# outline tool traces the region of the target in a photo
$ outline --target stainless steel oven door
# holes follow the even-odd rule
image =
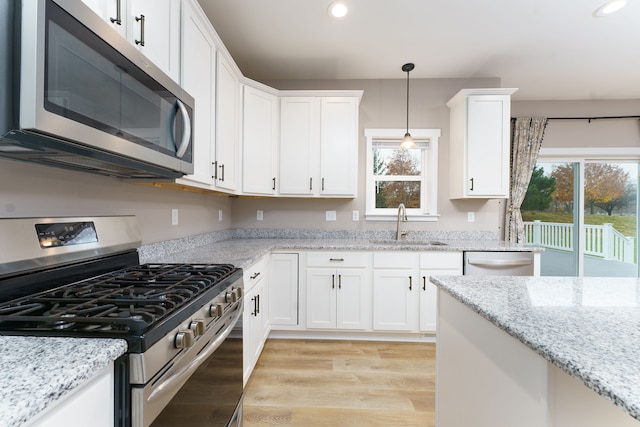
[[[242,336],[238,340],[235,327],[242,315],[243,305],[242,298],[237,305],[226,313],[219,321],[209,327],[207,333],[198,339],[195,345],[189,349],[188,357],[184,357],[177,363],[169,366],[159,375],[143,387],[132,387],[131,396],[131,414],[133,427],[162,426],[176,426],[187,427],[191,425],[205,425],[196,423],[190,424],[188,420],[200,417],[206,417],[208,426],[226,426],[241,401],[243,389],[243,357]],[[229,336],[234,330],[234,337]]]

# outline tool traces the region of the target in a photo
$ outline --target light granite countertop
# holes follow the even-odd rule
[[[125,340],[69,338],[0,336],[0,370],[2,374],[0,381],[0,427],[18,427],[60,399],[68,392],[81,385],[110,363],[126,352],[127,345]]]
[[[535,247],[509,244],[495,239],[439,239],[394,241],[390,239],[360,239],[282,238],[235,238],[225,240],[208,242],[199,245],[187,242],[175,241],[162,242],[143,247],[141,251],[141,262],[210,263],[227,263],[243,268],[250,266],[266,254],[274,250],[318,250],[403,251],[540,251]]]
[[[634,418],[640,420],[640,279],[632,278],[511,277],[475,276],[435,276],[430,279],[441,289],[523,343],[550,362],[630,414]]]

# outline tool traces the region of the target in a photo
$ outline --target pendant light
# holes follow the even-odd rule
[[[409,132],[409,72],[413,70],[415,66],[413,63],[407,63],[402,66],[402,71],[407,72],[407,110],[406,133],[403,138],[400,147],[403,149],[411,149],[416,147],[415,143]]]

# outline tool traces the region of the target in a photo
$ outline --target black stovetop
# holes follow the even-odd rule
[[[143,351],[165,334],[181,323],[204,304],[216,296],[232,283],[241,278],[242,271],[229,264],[143,264],[107,273],[0,303],[0,334],[98,337],[127,339],[131,351]]]

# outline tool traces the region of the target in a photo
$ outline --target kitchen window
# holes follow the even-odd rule
[[[367,175],[366,182],[366,220],[396,221],[398,206],[402,202],[406,208],[407,216],[413,221],[437,221],[437,174],[439,129],[409,129],[417,148],[406,150],[400,148],[401,138],[407,130],[401,129],[365,129],[367,147],[366,166]]]

